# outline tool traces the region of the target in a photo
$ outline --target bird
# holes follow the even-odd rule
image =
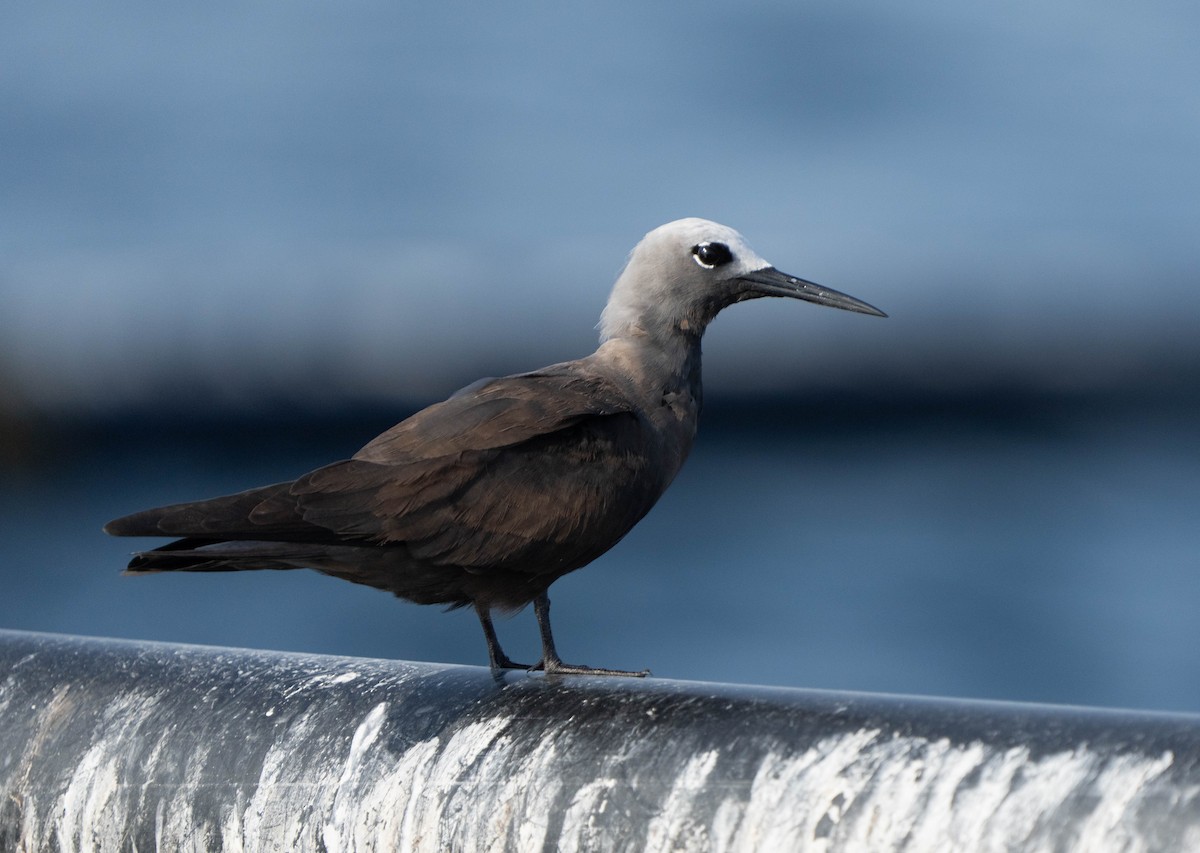
[[[206,572],[305,568],[386,591],[411,602],[473,608],[482,628],[492,670],[537,669],[549,675],[647,676],[649,670],[629,671],[563,663],[552,636],[548,590],[556,579],[585,566],[614,546],[646,515],[675,478],[691,451],[702,406],[701,339],[708,325],[726,306],[761,297],[786,297],[883,318],[887,314],[852,296],[779,271],[755,252],[737,230],[708,220],[686,217],[650,230],[631,252],[601,315],[599,348],[587,357],[505,377],[482,379],[416,413],[371,440],[350,458],[331,463],[292,480],[215,498],[157,507],[112,520],[103,529],[110,535],[176,537],[170,544],[133,554],[126,575],[171,571]],[[533,667],[517,663],[503,653],[491,614],[515,612],[533,603],[543,655]]]

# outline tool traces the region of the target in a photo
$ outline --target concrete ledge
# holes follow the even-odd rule
[[[667,681],[505,674],[476,668],[0,632],[0,850],[601,850],[605,849],[1128,850],[1200,849],[1200,717],[773,689]]]

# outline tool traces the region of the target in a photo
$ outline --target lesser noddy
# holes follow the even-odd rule
[[[688,217],[651,230],[633,250],[601,316],[599,348],[589,356],[526,373],[480,381],[419,412],[369,442],[351,458],[321,467],[294,480],[217,498],[150,509],[111,521],[104,529],[112,535],[181,537],[165,546],[133,555],[127,573],[305,568],[388,591],[415,603],[474,607],[483,629],[493,669],[524,668],[504,655],[493,626],[491,611],[515,611],[533,602],[541,636],[543,658],[532,668],[560,674],[644,675],[648,674],[565,664],[557,653],[551,631],[547,590],[558,577],[585,566],[616,544],[653,506],[681,468],[691,448],[701,407],[701,336],[722,308],[754,297],[781,296],[882,317],[884,312],[845,294],[781,272],[755,253],[736,230],[707,220]]]

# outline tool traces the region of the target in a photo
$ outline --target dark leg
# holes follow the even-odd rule
[[[547,594],[543,592],[534,601],[535,612],[539,627],[543,648],[543,658],[539,667],[549,674],[611,675],[616,676],[643,677],[649,675],[649,669],[638,672],[607,669],[565,664],[557,653],[552,635],[549,618],[550,601]]]
[[[489,609],[476,604],[475,609],[483,629],[488,647],[489,661],[492,669],[522,669],[529,670],[529,666],[514,662],[506,656],[501,647],[491,618]]]

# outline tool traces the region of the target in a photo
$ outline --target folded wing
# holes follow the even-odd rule
[[[343,556],[348,545],[402,550],[408,561],[425,567],[452,566],[480,573],[496,570],[556,576],[589,562],[621,538],[653,504],[663,487],[653,476],[642,419],[612,382],[602,377],[581,375],[577,369],[549,368],[544,371],[482,382],[422,411],[377,437],[352,458],[318,469],[295,480],[219,498],[158,508],[118,519],[105,528],[116,535],[169,535],[185,539],[143,555],[142,570],[186,568],[183,552],[204,554],[207,569],[272,568],[271,542],[279,542],[278,559],[292,566],[304,555],[304,564],[319,568],[321,549],[299,549],[296,544],[327,546]]]

